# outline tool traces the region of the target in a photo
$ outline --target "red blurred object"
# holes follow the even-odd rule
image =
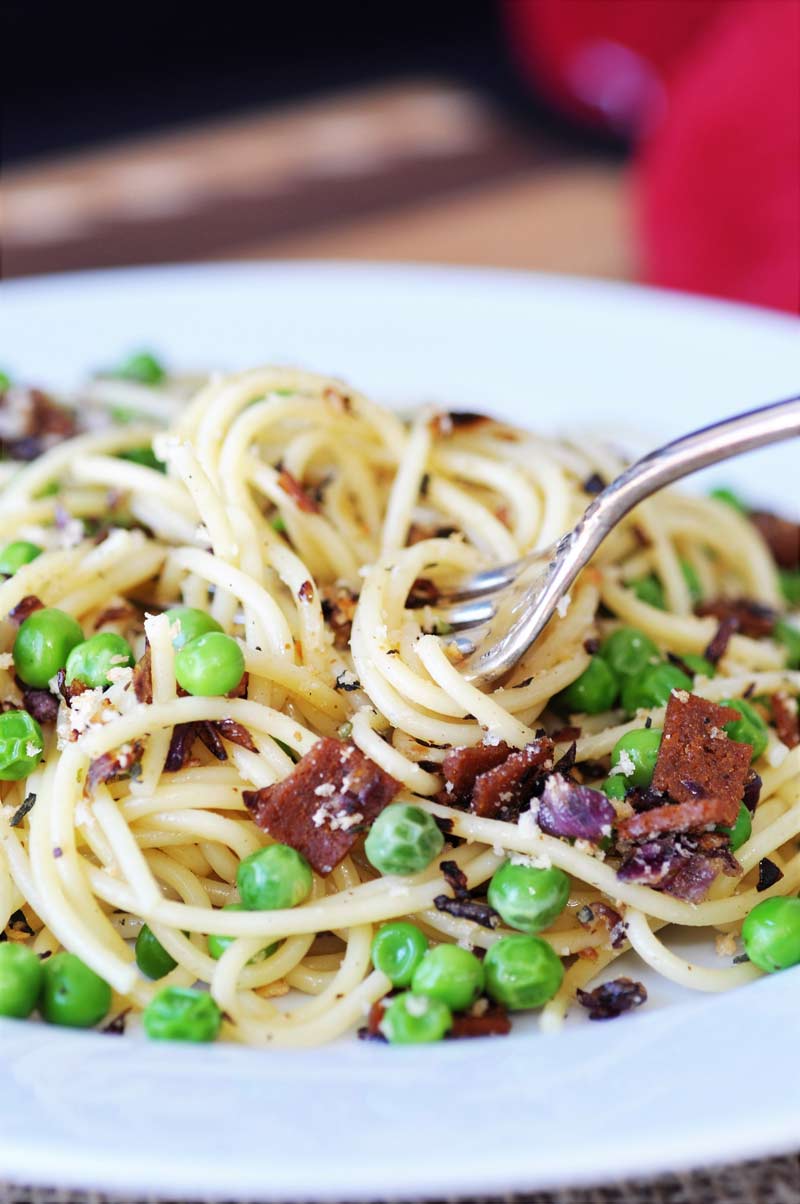
[[[800,312],[800,0],[506,0],[505,12],[515,54],[540,91],[552,104],[587,126],[632,137],[636,144],[634,195],[642,274],[652,283]]]

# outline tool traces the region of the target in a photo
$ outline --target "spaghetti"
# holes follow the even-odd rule
[[[437,609],[438,588],[477,568],[549,545],[578,519],[597,480],[611,480],[624,466],[607,447],[542,438],[476,415],[421,413],[406,421],[337,380],[293,370],[268,368],[207,380],[186,403],[180,386],[95,381],[83,401],[89,414],[128,408],[120,426],[94,420],[71,437],[52,440],[32,462],[3,464],[0,540],[26,540],[44,550],[1,583],[0,691],[5,712],[33,707],[11,650],[25,606],[56,608],[78,621],[84,634],[115,633],[129,643],[137,664],[115,666],[108,686],[71,691],[61,674],[33,699],[43,715],[44,752],[25,778],[1,782],[0,931],[45,959],[68,950],[112,987],[114,1015],[145,1009],[166,989],[204,984],[223,1015],[222,1036],[255,1045],[300,1046],[329,1041],[373,1015],[374,1032],[393,980],[371,962],[372,937],[385,921],[411,920],[429,942],[486,952],[512,932],[484,895],[505,862],[558,869],[570,880],[567,904],[537,935],[564,961],[564,978],[540,1013],[543,1029],[556,1028],[580,991],[630,949],[659,974],[700,991],[725,990],[759,975],[732,940],[757,902],[796,894],[800,885],[800,751],[791,734],[800,680],[776,562],[756,525],[723,501],[666,492],[643,504],[611,535],[546,632],[502,685],[484,693],[463,678]],[[625,782],[633,761],[611,755],[626,734],[663,728],[669,698],[581,707],[580,683],[614,631],[635,629],[707,705],[748,698],[763,725],[764,747],[753,766],[762,783],[748,838],[734,851],[722,835],[703,897],[619,872],[630,851],[613,838],[616,822],[664,802]],[[341,743],[394,782],[391,806],[407,804],[435,818],[446,839],[442,852],[410,876],[381,875],[366,855],[361,827],[330,872],[315,872],[308,898],[297,907],[236,910],[241,862],[273,843],[251,801],[281,782],[296,783],[321,741]],[[189,694],[176,682],[176,627],[165,612],[182,605],[205,613],[242,648],[243,687],[223,695]],[[513,778],[516,805],[483,812],[447,787],[454,750],[505,748],[495,773],[538,740],[549,742],[550,756],[525,784]],[[591,800],[609,799],[616,818],[596,841],[549,833],[537,822],[537,808],[552,774]],[[669,924],[705,931],[727,959],[714,968],[689,963],[663,944]],[[698,662],[725,622],[711,606],[722,598],[742,599],[766,620],[766,635],[730,622],[716,665]],[[157,981],[142,975],[131,944],[145,923],[172,967]],[[709,824],[669,838],[684,859],[701,856]],[[758,876],[766,858],[780,876],[763,890]],[[212,957],[208,937],[232,938]],[[781,698],[780,736],[769,699]]]

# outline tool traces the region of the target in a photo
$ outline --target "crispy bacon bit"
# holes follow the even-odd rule
[[[458,528],[451,525],[441,525],[412,523],[409,529],[406,542],[408,547],[428,539],[439,538],[448,538],[457,533]],[[424,477],[420,489],[421,495],[425,497],[426,487]]]
[[[749,515],[750,521],[756,526],[769,548],[775,560],[780,567],[788,569],[800,568],[800,524],[791,521],[765,511],[756,511]]]
[[[777,614],[772,609],[752,600],[744,598],[731,599],[727,598],[718,598],[700,602],[695,608],[695,613],[701,617],[712,616],[721,621],[735,619],[738,625],[737,630],[750,637],[759,638],[771,635]]]
[[[622,881],[638,883],[667,891],[674,896],[693,902],[700,902],[719,869],[731,876],[741,873],[741,867],[730,851],[729,840],[726,834],[710,832],[697,837],[680,833],[671,833],[646,840],[631,851],[618,868],[617,877]]]
[[[190,758],[196,735],[195,723],[185,723],[174,726],[164,766],[164,772],[176,772],[185,767]]]
[[[322,609],[324,618],[333,632],[335,648],[342,650],[349,646],[352,623],[355,613],[358,596],[345,586],[335,585],[322,587]]]
[[[730,615],[721,620],[715,635],[705,649],[704,656],[713,664],[717,664],[727,650],[731,638],[739,628],[740,624],[737,615]],[[689,672],[688,676],[692,677],[695,675]]]
[[[560,728],[550,733],[550,738],[555,744],[568,742],[573,743],[580,738],[582,729],[578,726],[571,725]]]
[[[450,411],[448,416],[453,427],[458,429],[462,429],[486,423],[492,421],[490,417],[481,413],[469,411]]]
[[[374,1002],[370,1008],[367,1019],[367,1024],[358,1030],[358,1039],[375,1041],[386,1043],[387,1039],[383,1034],[380,1028],[386,1008],[385,1000],[381,999]]]
[[[249,673],[245,671],[237,685],[224,696],[229,699],[247,698],[249,683]]]
[[[296,504],[301,511],[308,513],[320,513],[320,507],[318,503],[311,495],[287,469],[282,468],[278,475],[278,484]]]
[[[72,704],[73,699],[87,691],[90,688],[84,682],[77,678],[67,685],[66,678],[66,672],[65,668],[61,668],[58,672],[56,678],[58,690],[68,706]]]
[[[252,752],[258,752],[258,749],[249,731],[244,725],[232,719],[217,720],[213,725],[219,734],[225,739]]]
[[[553,743],[545,736],[531,742],[522,749],[512,752],[501,765],[480,774],[475,781],[470,802],[470,810],[479,816],[491,818],[516,820],[522,807],[533,797],[534,790],[544,773],[552,767]]]
[[[417,609],[429,605],[435,605],[439,598],[439,590],[435,583],[428,578],[420,578],[415,580],[404,603],[407,609]]]
[[[141,741],[134,741],[114,751],[104,754],[90,763],[87,775],[87,784],[90,791],[98,784],[121,779],[130,775],[133,767],[140,762],[144,751],[144,747]]]
[[[24,707],[40,724],[53,723],[57,720],[59,701],[48,689],[41,689],[22,684],[21,685]]]
[[[447,753],[441,766],[446,785],[445,789],[439,796],[439,801],[444,804],[457,807],[468,805],[477,778],[481,774],[501,765],[508,757],[511,751],[509,745],[502,741],[495,745],[480,744],[470,747],[455,747]]]
[[[500,1004],[494,1004],[480,1010],[454,1016],[453,1023],[449,1036],[453,1039],[465,1039],[481,1037],[506,1036],[511,1030],[511,1023],[507,1011]]]
[[[453,898],[443,894],[434,897],[434,904],[437,910],[445,912],[459,918],[467,919],[489,929],[497,928],[502,920],[500,916],[489,904],[469,898]]]
[[[303,853],[318,874],[327,874],[347,855],[360,834],[367,829],[400,788],[400,784],[361,752],[354,744],[323,737],[299,761],[291,774],[281,782],[255,791],[244,791],[243,798],[257,825],[274,837]]]
[[[663,735],[652,783],[654,789],[666,793],[678,803],[687,805],[701,801],[707,803],[708,818],[704,820],[702,810],[695,813],[689,810],[676,822],[665,827],[652,826],[641,831],[686,830],[685,824],[695,815],[695,826],[713,823],[733,824],[750,768],[751,746],[730,740],[724,730],[724,724],[736,720],[738,713],[733,708],[719,706],[684,691],[673,691],[668,702]]]
[[[44,608],[44,604],[36,595],[25,595],[9,613],[8,618],[12,624],[19,626],[33,613],[38,610]]]
[[[772,887],[784,877],[783,871],[773,862],[767,858],[763,858],[759,863],[759,875],[756,889],[759,893],[765,891]]]
[[[307,603],[312,601],[314,596],[314,590],[312,582],[309,580],[305,580],[298,589],[298,598],[302,601]]]
[[[578,989],[577,994],[578,1002],[589,1011],[589,1020],[603,1020],[614,1018],[631,1009],[643,1005],[647,999],[647,992],[643,984],[626,977],[621,977],[602,984],[590,992]]]
[[[669,803],[618,821],[616,826],[618,837],[624,840],[636,841],[667,832],[685,833],[702,829],[711,824],[733,824],[739,803],[738,798],[732,816],[729,800],[717,798],[698,798],[684,803]]]
[[[337,409],[344,413],[349,413],[352,405],[352,400],[349,395],[331,386],[327,386],[323,392],[323,398],[330,403]]]
[[[546,780],[539,804],[537,819],[541,831],[554,836],[587,840],[597,843],[611,833],[616,814],[613,805],[602,792],[576,783],[561,774],[553,772]]]
[[[151,650],[148,642],[141,658],[134,667],[132,677],[133,690],[137,699],[140,703],[152,704],[153,700],[151,659]]]
[[[14,460],[31,461],[37,458],[46,450],[76,433],[77,425],[75,412],[59,407],[44,391],[35,388],[19,386],[14,386],[0,394],[0,439],[6,456]]]
[[[773,719],[779,739],[790,749],[800,745],[800,715],[798,707],[798,700],[785,692],[777,692],[771,696],[771,706]]]

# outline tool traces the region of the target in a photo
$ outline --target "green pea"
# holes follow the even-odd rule
[[[441,944],[426,952],[413,976],[412,990],[415,995],[420,995],[439,1000],[453,1010],[462,1010],[471,1006],[482,992],[484,985],[484,973],[482,964],[472,952],[453,944]]]
[[[13,710],[0,714],[0,781],[16,781],[26,777],[34,770],[42,758],[44,750],[44,740],[41,728],[36,720],[25,710]]]
[[[581,675],[556,697],[555,704],[557,708],[572,713],[577,712],[596,714],[610,709],[614,704],[618,691],[618,680],[604,658],[595,655]]]
[[[766,972],[774,972],[800,964],[800,898],[775,897],[761,901],[750,911],[743,924],[742,937],[747,955],[754,964]]]
[[[225,695],[239,684],[244,672],[245,664],[242,649],[235,639],[222,633],[212,631],[197,637],[185,644],[177,651],[174,662],[176,679],[182,688],[192,695],[207,696]]]
[[[43,963],[43,982],[40,1003],[40,1012],[48,1023],[69,1027],[84,1028],[93,1027],[105,1017],[111,1007],[112,993],[110,986],[75,954],[66,951],[57,954]]]
[[[30,541],[22,540],[9,543],[0,552],[0,574],[10,577],[14,575],[20,568],[36,559],[41,554],[43,549]]]
[[[746,517],[749,513],[749,508],[735,492],[728,488],[721,487],[711,490],[708,496],[730,507]]]
[[[237,872],[237,883],[244,910],[270,910],[291,908],[303,902],[311,892],[313,880],[311,869],[305,857],[289,845],[277,843],[258,850],[240,862]]]
[[[270,521],[270,525],[275,532],[279,534],[285,534],[287,530],[285,519],[279,514],[276,514]]]
[[[780,569],[778,573],[781,590],[785,599],[789,605],[800,607],[800,569]]]
[[[149,386],[159,385],[166,378],[166,371],[157,358],[150,352],[144,350],[134,353],[127,358],[114,370],[113,375],[118,378],[132,381]]]
[[[156,456],[151,447],[142,447],[129,449],[118,454],[118,458],[143,466],[162,473],[166,473],[166,464]]]
[[[130,644],[121,636],[112,632],[101,632],[74,647],[70,653],[66,663],[66,680],[68,685],[77,679],[92,688],[103,688],[111,684],[108,673],[115,668],[130,667],[135,663]]]
[[[608,664],[614,673],[620,678],[639,675],[648,665],[659,659],[659,652],[655,643],[646,635],[634,627],[622,627],[606,638],[601,647],[599,654]]]
[[[16,942],[8,941],[0,944],[0,1016],[22,1019],[28,1017],[36,1007],[43,979],[43,964],[30,947]]]
[[[601,783],[600,788],[610,800],[620,800],[624,799],[627,791],[627,781],[624,776],[619,774],[610,776]]]
[[[404,992],[390,1000],[380,1025],[381,1031],[391,1044],[407,1044],[428,1043],[441,1040],[452,1026],[453,1020],[450,1008],[440,1000],[427,996]]]
[[[138,967],[145,976],[153,980],[161,979],[177,967],[177,963],[159,941],[146,923],[139,931],[135,944],[135,956]]]
[[[196,608],[179,606],[170,609],[165,612],[171,628],[178,623],[178,630],[172,641],[175,650],[181,649],[184,645],[202,635],[212,632],[222,632],[222,626],[207,612]]]
[[[384,924],[379,928],[372,941],[371,954],[373,965],[387,976],[395,987],[406,987],[410,985],[415,971],[427,951],[428,943],[426,938],[419,928],[408,922],[396,921]]]
[[[716,676],[716,668],[708,659],[698,654],[686,653],[681,656],[681,661],[697,676],[703,676],[710,679]]]
[[[541,868],[523,865],[515,865],[507,861],[493,874],[488,891],[488,902],[509,926],[527,933],[535,933],[549,926],[565,908],[570,893],[570,881],[566,873],[557,867]]]
[[[564,973],[562,962],[550,945],[539,937],[522,934],[515,934],[500,939],[490,948],[484,960],[487,990],[491,997],[513,1011],[539,1007],[555,995],[561,985]]]
[[[640,676],[627,679],[623,684],[621,701],[626,713],[633,715],[640,709],[650,709],[666,705],[673,690],[677,689],[691,691],[693,683],[689,677],[675,666],[667,663],[648,667]]]
[[[650,574],[645,577],[630,581],[627,584],[639,600],[655,608],[662,610],[666,609],[666,602],[663,587],[659,579],[654,574]]]
[[[693,605],[696,605],[702,598],[703,594],[701,582],[696,570],[689,560],[681,559],[680,564],[681,571],[689,591],[690,597]]]
[[[441,851],[444,843],[443,837],[432,816],[427,812],[413,805],[397,803],[389,805],[378,815],[365,841],[365,853],[370,863],[382,874],[411,875],[425,869]]]
[[[724,729],[732,740],[751,745],[753,762],[763,755],[768,743],[768,728],[766,722],[750,703],[743,699],[725,699],[718,705],[731,708],[739,712],[742,718],[731,721],[724,725]]]
[[[611,758],[612,768],[617,767],[626,758],[633,766],[633,771],[627,774],[611,775],[625,777],[626,787],[648,787],[652,781],[661,743],[662,730],[654,728],[641,728],[627,733],[618,740],[612,751]]]
[[[787,647],[787,668],[800,668],[800,629],[787,619],[781,618],[776,621],[773,632],[775,639]]]
[[[750,812],[743,802],[737,814],[736,820],[732,826],[728,827],[720,825],[718,830],[729,835],[731,850],[735,852],[750,839],[752,832],[752,821]]]
[[[20,626],[13,648],[13,658],[17,674],[26,684],[39,688],[46,688],[49,682],[66,664],[69,654],[75,646],[83,641],[83,633],[77,621],[71,616],[56,608],[42,608],[32,613]]]
[[[0,370],[0,393],[4,392],[10,388],[12,383],[10,375],[4,370]]]
[[[218,1034],[222,1018],[220,1008],[210,995],[194,988],[174,987],[165,987],[152,999],[143,1012],[143,1023],[146,1034],[150,1039],[196,1042],[212,1042]]]
[[[207,944],[209,955],[216,960],[220,959],[236,938],[229,936],[217,934],[209,934],[207,938]],[[248,964],[255,964],[266,959],[276,951],[280,942],[273,942],[249,959]],[[223,910],[230,911],[242,911],[247,910],[242,903],[225,904]]]

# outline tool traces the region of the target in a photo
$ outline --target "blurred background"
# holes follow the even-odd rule
[[[256,3],[233,0],[211,7],[143,0],[130,9],[7,0],[3,7],[2,276],[139,263],[226,258],[344,257],[475,263],[630,279],[800,312],[800,0],[408,0]]]

